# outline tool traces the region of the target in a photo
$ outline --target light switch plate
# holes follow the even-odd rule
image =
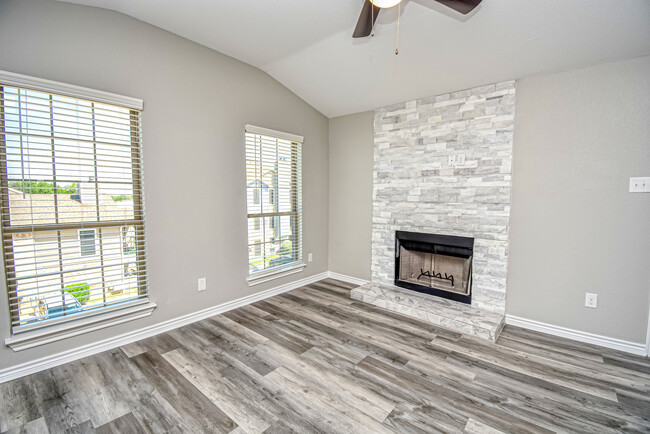
[[[198,281],[198,291],[204,291],[207,289],[206,278],[199,278]]]
[[[650,192],[650,177],[630,177],[630,186],[629,191],[635,193],[646,192]]]

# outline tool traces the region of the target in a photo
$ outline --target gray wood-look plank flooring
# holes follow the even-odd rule
[[[650,363],[648,359],[509,326],[505,328],[496,344],[470,337],[349,299],[350,284],[328,279],[157,336],[0,385],[0,433],[45,433],[231,432],[235,433],[336,432],[384,433],[457,432],[478,433],[569,432],[650,432]]]

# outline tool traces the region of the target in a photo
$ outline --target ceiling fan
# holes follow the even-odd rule
[[[393,7],[399,4],[402,0],[365,0],[361,13],[353,34],[353,38],[360,38],[370,36],[375,22],[379,13],[380,9]],[[475,9],[482,0],[435,0],[438,2],[464,15]]]

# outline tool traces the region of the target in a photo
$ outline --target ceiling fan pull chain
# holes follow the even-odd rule
[[[401,1],[398,5],[398,15],[397,28],[396,47],[395,54],[398,55],[399,53],[399,33],[400,25],[401,5]]]

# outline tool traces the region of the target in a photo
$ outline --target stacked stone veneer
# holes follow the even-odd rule
[[[372,264],[372,281],[389,284],[394,283],[395,243],[395,231],[399,230],[471,237],[475,239],[473,267],[472,305],[503,312],[505,308],[508,236],[511,190],[512,147],[515,103],[515,83],[511,81],[393,105],[375,110]],[[448,166],[448,156],[464,154],[464,163]]]

